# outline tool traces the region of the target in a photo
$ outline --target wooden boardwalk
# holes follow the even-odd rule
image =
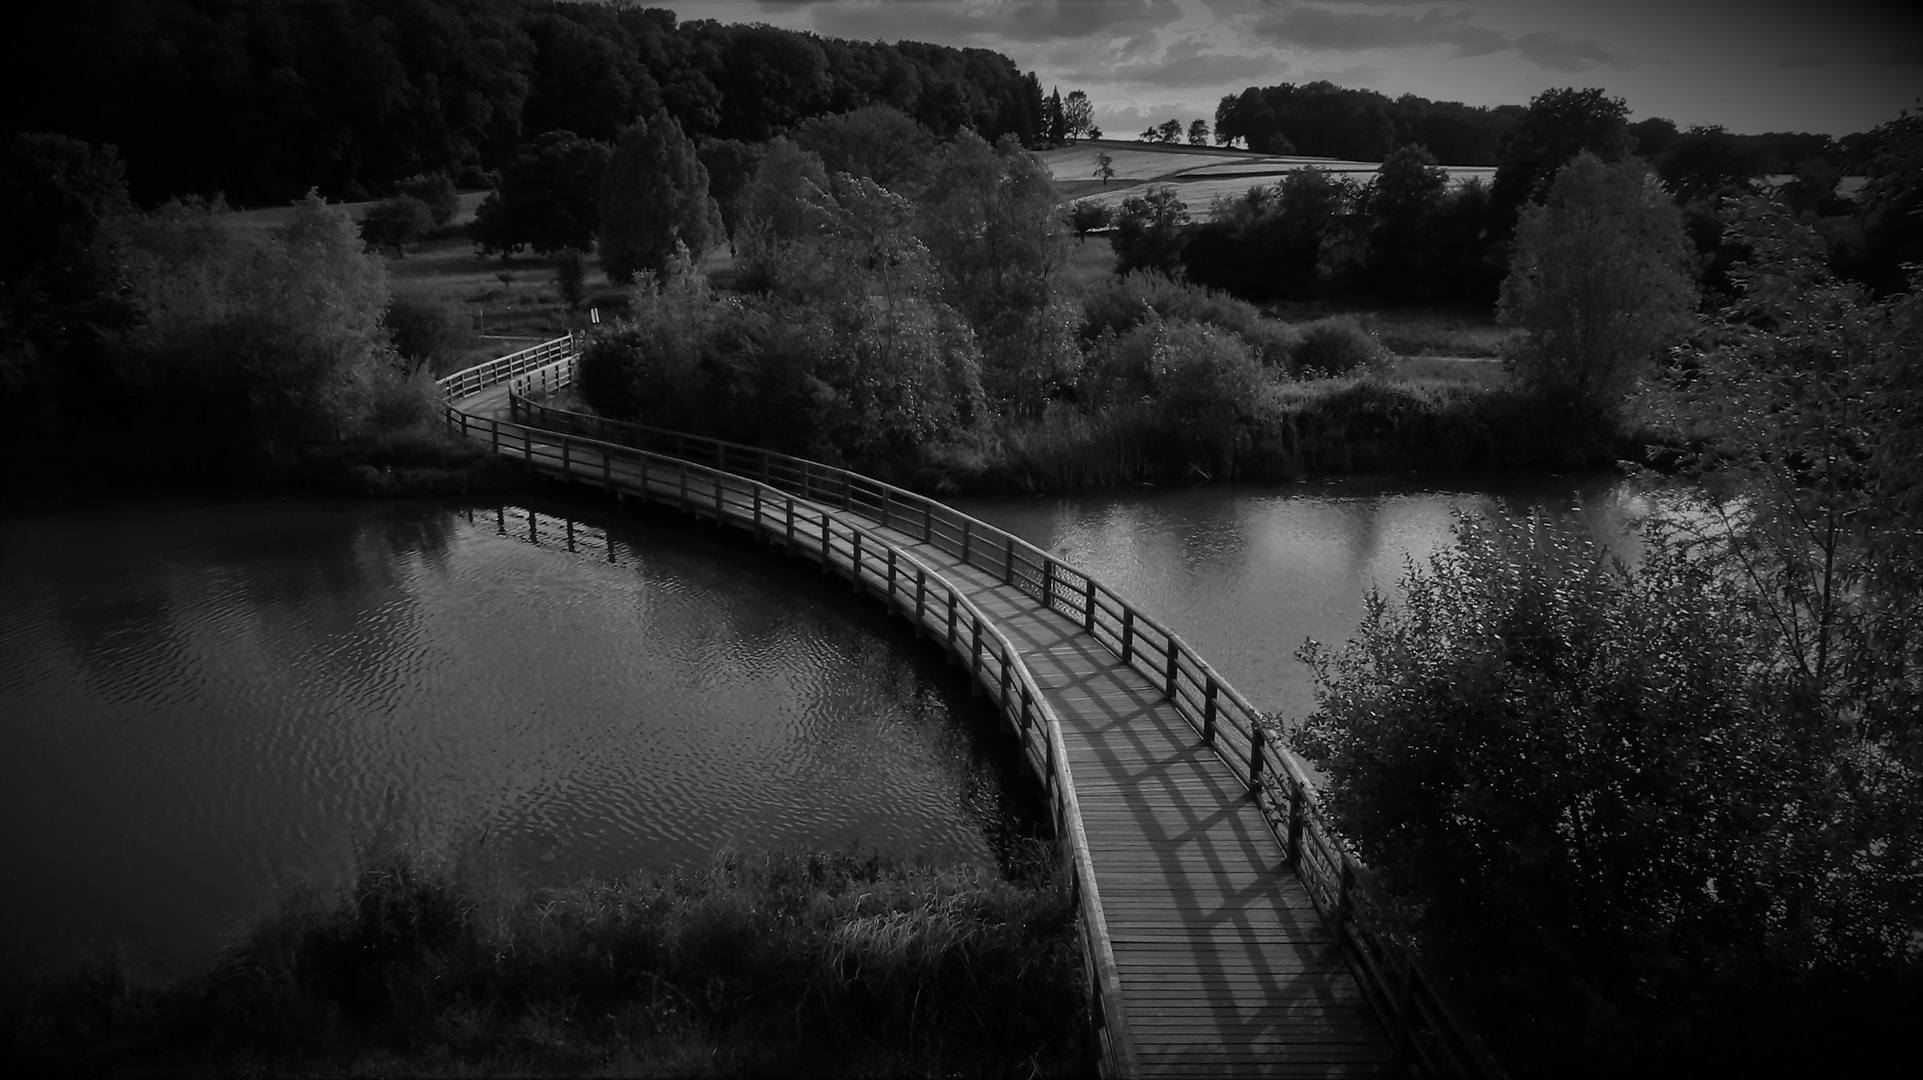
[[[1079,901],[1102,1071],[1111,1075],[1284,1076],[1492,1075],[1499,1071],[1437,999],[1418,966],[1368,927],[1373,893],[1367,874],[1327,834],[1300,763],[1267,741],[1259,715],[1174,635],[1073,567],[943,505],[846,471],[741,446],[621,425],[527,403],[519,394],[567,382],[572,351],[563,339],[447,378],[449,424],[536,471],[656,501],[741,527],[850,579],[944,644],[1001,708],[1049,798]]]

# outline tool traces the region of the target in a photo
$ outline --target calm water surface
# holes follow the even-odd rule
[[[356,844],[384,826],[433,846],[474,841],[537,882],[702,864],[718,849],[857,845],[992,868],[1006,829],[1027,827],[1009,747],[939,655],[811,569],[665,518],[569,522],[522,506],[180,502],[0,519],[0,857],[9,885],[0,898],[0,964],[30,962],[115,938],[168,967],[199,962],[285,883],[345,881]]]
[[[1527,479],[1472,477],[1450,482],[1361,479],[1280,485],[1145,489],[1068,496],[968,498],[954,505],[1092,571],[1111,587],[1181,636],[1259,708],[1297,717],[1314,709],[1307,668],[1292,657],[1307,638],[1335,646],[1352,635],[1371,587],[1393,596],[1409,559],[1423,560],[1451,539],[1454,514],[1536,509],[1578,519],[1623,556],[1633,556],[1634,524],[1649,512],[1647,503],[1612,473]]]
[[[0,893],[0,964],[29,962],[116,938],[169,967],[197,963],[286,883],[345,881],[357,842],[388,826],[434,846],[476,839],[535,883],[701,864],[719,849],[857,844],[990,868],[1010,832],[1033,828],[1037,812],[1013,770],[1012,746],[935,651],[810,567],[669,518],[595,516],[590,504],[166,503],[0,519],[0,859],[11,887]],[[1417,486],[1374,481],[964,500],[958,505],[1092,570],[1186,638],[1260,707],[1298,716],[1313,706],[1305,668],[1291,657],[1305,637],[1340,643],[1353,630],[1370,587],[1393,590],[1405,563],[1449,542],[1452,513],[1504,506],[1578,515],[1623,549],[1642,506],[1610,477]]]

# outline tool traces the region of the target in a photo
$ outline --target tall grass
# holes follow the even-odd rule
[[[589,880],[563,889],[524,891],[464,864],[401,849],[366,856],[352,888],[339,895],[291,895],[206,970],[166,984],[142,983],[120,957],[96,958],[14,989],[0,1006],[7,1056],[38,1072],[159,1071],[262,1073],[789,1075],[1058,1074],[1083,1070],[1086,1006],[1072,898],[1039,852],[1012,881],[846,853],[723,857],[701,871],[654,879]]]

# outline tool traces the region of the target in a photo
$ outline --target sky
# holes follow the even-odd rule
[[[1248,87],[1327,80],[1337,85],[1479,105],[1522,104],[1547,88],[1598,87],[1626,100],[1633,120],[1662,115],[1680,125],[1719,124],[1734,132],[1803,131],[1840,135],[1868,129],[1906,109],[1923,110],[1923,2],[1872,0],[638,0],[646,6],[666,6],[685,19],[756,22],[858,40],[915,40],[1000,51],[1051,89],[1087,91],[1106,136],[1127,138],[1164,119],[1212,118],[1219,99]]]

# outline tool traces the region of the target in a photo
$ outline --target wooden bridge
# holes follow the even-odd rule
[[[1074,566],[936,501],[849,471],[748,446],[614,422],[536,404],[525,395],[572,381],[574,344],[564,337],[444,378],[449,426],[538,473],[680,508],[784,547],[878,598],[948,650],[999,707],[1045,791],[1079,907],[1099,1064],[1104,1075],[1314,1076],[1339,1075],[1494,1076],[1500,1071],[1437,997],[1418,963],[1375,927],[1378,893],[1365,868],[1343,850],[1317,812],[1312,784],[1297,758],[1273,741],[1259,713],[1180,638]]]

